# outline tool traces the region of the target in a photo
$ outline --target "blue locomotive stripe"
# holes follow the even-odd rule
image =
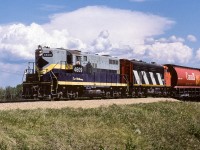
[[[63,81],[80,82],[94,82],[111,83],[120,83],[120,75],[118,74],[114,74],[100,73],[96,73],[98,72],[90,74],[84,73],[81,74],[77,73],[59,73],[58,80],[59,81]]]

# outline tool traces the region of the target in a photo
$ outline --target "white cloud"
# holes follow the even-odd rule
[[[177,37],[174,35],[170,37],[168,41],[173,43],[176,42],[181,42],[181,43],[185,41],[183,38]]]
[[[190,42],[196,42],[197,40],[195,36],[193,35],[188,35],[187,38]]]
[[[196,57],[194,58],[198,61],[196,62],[200,62],[200,47],[196,52]]]
[[[157,39],[151,38],[147,38],[144,45],[135,45],[134,52],[136,56],[147,60],[156,62],[161,63],[168,63],[183,64],[181,65],[186,64],[191,60],[193,52],[192,48],[191,48],[185,44],[184,43],[185,40],[183,38],[177,37],[173,35],[174,36],[172,36],[168,38],[163,38]]]
[[[159,63],[186,63],[192,58],[192,49],[184,44],[184,39],[174,35],[168,38],[155,39],[156,35],[161,35],[175,23],[175,22],[167,18],[135,11],[116,9],[100,6],[89,6],[74,11],[54,15],[50,17],[50,21],[48,23],[40,25],[35,23],[29,25],[19,24],[6,25],[0,26],[0,63],[5,64],[5,59],[20,60],[26,61],[34,59],[34,51],[38,44],[53,47],[60,47],[72,49],[78,49],[95,53],[104,54],[108,54],[113,56],[117,56],[121,58],[135,59],[139,59],[151,61],[155,61]],[[11,63],[9,67],[16,67]]]
[[[180,37],[176,37],[174,34],[173,36],[171,36],[168,38],[161,38],[156,40],[153,38],[152,37],[148,38],[145,39],[145,44],[153,44],[154,42],[167,43],[172,43],[179,42],[183,43],[186,41],[184,39]]]
[[[92,42],[91,47],[90,49],[94,52],[96,53],[106,51],[108,51],[112,49],[112,45],[109,39],[109,32],[107,31],[103,31],[101,32],[100,32],[99,36]]]
[[[34,51],[37,46],[37,45],[41,44],[42,45],[47,45],[57,47],[62,47],[74,49],[80,49],[85,47],[85,46],[81,41],[81,40],[74,38],[71,35],[70,37],[68,31],[65,29],[57,30],[53,30],[48,32],[40,25],[33,23],[29,26],[26,26],[22,24],[16,24],[4,26],[1,26],[2,30],[0,30],[0,36],[1,34],[0,41],[0,51],[2,55],[0,57],[7,57],[8,55],[16,59],[33,59],[34,57]]]
[[[163,34],[167,29],[171,27],[174,23],[173,21],[166,18],[150,14],[146,14],[141,12],[132,11],[128,10],[116,9],[100,6],[91,6],[83,8],[68,13],[64,13],[58,14],[51,16],[51,22],[42,26],[50,31],[53,29],[65,29],[67,28],[70,34],[82,40],[88,44],[88,43],[92,41],[97,37],[100,32],[105,30],[109,31],[110,37],[110,42],[131,44],[135,42],[141,42],[147,37]]]
[[[167,43],[155,42],[154,44],[147,46],[146,47],[144,56],[149,60],[161,63],[166,63],[185,64],[189,62],[192,57],[192,49],[186,45],[180,42]]]
[[[55,47],[61,47],[73,49],[84,49],[89,48],[93,45],[93,49],[103,50],[102,51],[109,47],[120,47],[116,45],[132,45],[136,43],[143,43],[146,37],[152,37],[164,33],[166,29],[170,28],[174,23],[174,22],[166,18],[150,14],[146,14],[141,12],[132,11],[128,10],[116,9],[100,6],[89,6],[70,12],[58,14],[51,16],[50,22],[43,25],[33,23],[29,25],[20,24],[16,24],[0,26],[0,46],[1,58],[6,58],[9,54],[10,58],[21,59],[34,59],[34,50],[39,44],[44,45]],[[97,37],[100,32],[103,32],[100,34],[110,34]],[[104,32],[101,31],[108,31]]]
[[[94,52],[98,52],[101,54],[107,54],[112,56],[116,56],[120,58],[134,59],[138,59],[142,60],[151,61],[157,62],[161,64],[169,63],[182,64],[186,64],[190,61],[192,57],[193,51],[191,48],[184,44],[184,39],[179,37],[173,36],[172,36],[168,38],[163,38],[159,39],[149,38],[145,39],[145,40],[144,44],[137,44],[131,45],[119,44],[115,43],[115,44],[111,43],[109,39],[109,35],[108,31],[105,31],[100,33],[99,37],[95,40],[94,44],[91,48]],[[104,38],[101,36],[105,34],[107,36],[103,36]]]

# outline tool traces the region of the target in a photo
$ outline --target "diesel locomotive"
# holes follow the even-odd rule
[[[200,97],[200,70],[196,68],[192,68],[170,64],[162,65],[156,64],[155,62],[149,63],[141,61],[124,59],[120,59],[106,55],[91,54],[77,50],[72,50],[60,48],[52,48],[39,46],[35,51],[35,62],[30,62],[28,69],[25,70],[25,78],[23,82],[23,91],[22,96],[26,99],[61,99],[59,98],[74,99],[80,97],[97,97],[108,98],[131,97],[145,97],[149,96],[168,97]]]

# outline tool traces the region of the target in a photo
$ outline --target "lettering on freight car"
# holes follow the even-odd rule
[[[186,72],[186,79],[189,80],[194,80],[195,82],[195,74],[193,72],[191,75]]]

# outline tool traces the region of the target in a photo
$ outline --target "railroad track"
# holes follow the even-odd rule
[[[16,100],[12,99],[4,100],[6,99],[0,99],[0,103],[10,103],[25,102],[32,102],[47,101],[68,101],[83,100],[91,100],[98,99],[99,100],[103,98],[98,97],[92,98],[92,99],[88,97],[78,97],[80,98],[72,99],[65,99],[67,98],[63,99],[64,98],[58,99],[14,99]],[[111,98],[109,99],[113,99],[115,98]],[[122,97],[121,99],[123,99]]]

